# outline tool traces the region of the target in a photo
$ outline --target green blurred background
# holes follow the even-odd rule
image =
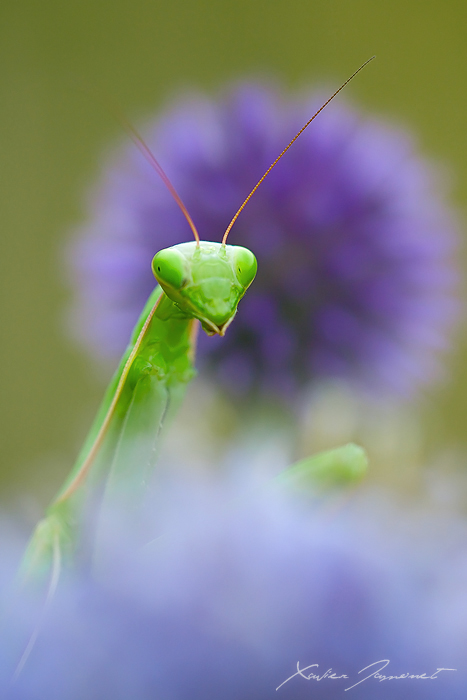
[[[123,135],[111,116],[79,87],[84,84],[104,87],[134,122],[152,112],[180,88],[214,88],[229,80],[255,73],[276,76],[292,87],[319,81],[337,85],[373,53],[378,58],[348,89],[348,95],[368,110],[410,127],[418,134],[421,152],[445,165],[452,182],[453,199],[461,214],[467,200],[467,41],[467,6],[465,2],[342,0],[173,0],[169,3],[158,0],[3,0],[0,6],[0,108],[1,328],[1,501],[12,504],[27,493],[44,503],[50,498],[70,466],[101,395],[103,385],[93,373],[88,359],[73,347],[63,332],[63,316],[69,292],[59,266],[64,244],[72,229],[84,216],[83,193],[97,177],[104,151]],[[459,332],[447,382],[421,399],[427,445],[434,450],[445,444],[466,445],[465,417],[467,382],[465,333]]]

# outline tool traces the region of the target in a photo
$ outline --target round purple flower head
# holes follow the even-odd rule
[[[453,218],[440,193],[433,172],[416,153],[409,135],[369,118],[342,104],[340,100],[326,108],[280,161],[242,212],[229,237],[229,242],[251,248],[258,260],[258,274],[225,338],[201,338],[200,357],[211,369],[216,380],[240,394],[260,390],[290,394],[319,377],[337,377],[376,389],[409,396],[421,385],[433,379],[438,370],[437,352],[446,346],[447,332],[453,320],[453,286],[455,275],[450,261],[455,239]],[[283,97],[269,86],[242,84],[217,101],[200,96],[184,100],[151,123],[143,135],[183,199],[203,239],[220,241],[230,220],[254,185],[296,132],[323,102],[322,97]],[[134,146],[126,147],[107,163],[100,184],[92,196],[88,223],[79,230],[73,249],[72,264],[77,297],[73,333],[100,356],[116,358],[122,351],[154,282],[149,263],[157,250],[191,238],[185,219],[151,168]]]

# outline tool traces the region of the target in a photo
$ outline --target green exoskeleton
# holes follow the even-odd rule
[[[113,490],[137,501],[153,469],[159,432],[168,414],[176,410],[186,386],[195,374],[193,366],[198,320],[206,333],[223,335],[236,314],[238,304],[256,274],[257,264],[254,254],[243,247],[193,241],[162,250],[153,259],[153,269],[158,285],[150,297],[135,327],[130,343],[108,388],[100,409],[74,468],[47,513],[47,517],[38,525],[28,551],[27,567],[47,567],[57,545],[62,554],[70,555],[74,547],[77,516],[85,506],[85,492],[90,489],[104,490],[100,497]]]
[[[227,237],[239,214],[264,179],[296,139],[322,110],[368,61],[344,83],[310,119],[271,165],[247,197],[229,224],[221,243],[202,241],[183,203],[160,166],[139,135],[130,125],[126,125],[132,139],[162,178],[185,215],[196,240],[159,251],[153,259],[152,266],[157,284],[138,320],[128,347],[108,388],[101,406],[73,470],[34,532],[26,554],[23,569],[26,578],[51,574],[50,589],[55,584],[63,560],[73,561],[86,523],[88,528],[106,499],[123,497],[125,503],[137,507],[154,467],[160,432],[165,419],[176,410],[187,384],[194,375],[194,361],[197,330],[200,324],[205,333],[224,335],[236,313],[238,304],[255,277],[257,266],[255,256],[246,248],[226,244]],[[87,542],[92,541],[93,533],[87,532]]]

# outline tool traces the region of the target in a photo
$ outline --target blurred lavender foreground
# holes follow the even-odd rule
[[[34,648],[20,676],[2,696],[14,700],[209,700],[330,698],[450,700],[466,698],[467,562],[465,555],[466,522],[409,515],[374,494],[362,496],[336,514],[321,503],[275,490],[251,491],[251,483],[206,483],[193,479],[182,486],[179,479],[159,483],[157,496],[152,496],[142,521],[147,547],[134,547],[143,533],[118,513],[108,526],[94,574],[77,570],[63,578]],[[1,679],[6,683],[19,649],[31,628],[31,606],[23,599],[9,613],[10,635],[0,635]],[[434,679],[404,678],[383,681],[373,677],[345,693],[347,688],[378,669],[385,675],[434,675],[439,667],[458,670],[439,672]],[[298,663],[321,677],[329,669],[342,678],[306,679],[295,675]],[[373,663],[367,674],[358,672]]]
[[[442,186],[431,166],[418,156],[409,135],[344,105],[341,96],[308,129],[261,186],[236,223],[228,242],[251,247],[259,262],[258,275],[225,339],[200,337],[199,363],[222,385],[239,396],[264,391],[292,397],[316,378],[337,377],[379,393],[409,396],[438,375],[438,353],[446,348],[454,314],[453,289],[456,280],[451,261],[456,248],[453,216],[445,201]],[[149,262],[159,249],[191,238],[185,219],[154,172],[133,145],[127,145],[106,162],[99,185],[89,195],[88,221],[77,231],[70,258],[77,299],[71,321],[74,336],[96,355],[116,360],[124,348],[137,317],[154,284]],[[324,100],[323,94],[302,98],[283,96],[269,85],[242,84],[216,102],[198,94],[166,111],[142,132],[187,206],[203,239],[219,241],[229,221],[249,191],[294,134]]]

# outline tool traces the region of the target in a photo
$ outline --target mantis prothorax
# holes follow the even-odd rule
[[[234,318],[238,304],[255,277],[257,266],[254,254],[244,247],[228,245],[226,241],[232,227],[240,213],[266,177],[292,144],[326,106],[373,57],[361,66],[322,106],[299,131],[262,176],[233,217],[220,243],[201,241],[195,226],[182,201],[159,164],[140,136],[130,124],[124,123],[133,141],[159,174],[184,214],[196,240],[159,251],[151,262],[157,284],[139,318],[127,349],[107,390],[102,404],[74,467],[43,519],[37,526],[26,553],[23,569],[25,575],[53,572],[50,580],[56,580],[60,562],[67,559],[72,560],[82,533],[84,512],[94,511],[105,498],[120,493],[130,502],[138,503],[154,465],[161,427],[168,415],[174,412],[182,397],[187,384],[194,375],[194,360],[197,330],[200,325],[208,335],[223,335]]]

